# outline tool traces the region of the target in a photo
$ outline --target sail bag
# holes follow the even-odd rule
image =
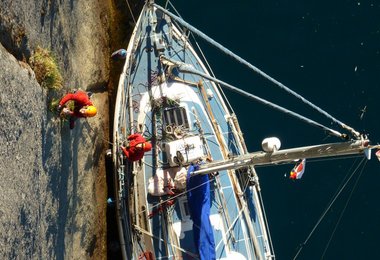
[[[193,233],[195,246],[199,254],[200,259],[216,259],[215,254],[215,245],[212,227],[209,216],[210,216],[210,207],[211,207],[209,179],[208,175],[201,175],[191,176],[191,173],[197,170],[199,166],[190,165],[188,170],[187,177],[187,196],[190,214],[191,218],[193,222]]]

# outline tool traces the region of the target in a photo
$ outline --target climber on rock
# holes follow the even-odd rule
[[[73,129],[75,125],[75,120],[78,118],[94,117],[97,113],[97,110],[90,99],[91,93],[87,93],[81,90],[77,90],[72,93],[66,94],[60,101],[58,107],[58,112],[70,116],[70,129]],[[73,110],[63,106],[70,101],[74,101],[74,106]]]

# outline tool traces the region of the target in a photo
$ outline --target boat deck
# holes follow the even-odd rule
[[[192,259],[200,257],[194,248],[193,233],[193,223],[188,210],[186,191],[170,189],[180,172],[186,174],[189,164],[196,161],[204,163],[246,153],[244,141],[239,133],[236,119],[227,106],[221,92],[216,84],[198,76],[179,72],[175,61],[192,65],[196,70],[209,74],[201,59],[196,53],[187,40],[187,35],[180,31],[169,17],[156,10],[144,7],[129,47],[127,59],[119,86],[114,129],[116,172],[118,179],[119,192],[118,205],[121,222],[119,228],[124,234],[125,246],[133,251],[132,256],[136,258],[143,253],[152,252],[156,259]],[[232,257],[239,259],[264,259],[271,255],[266,226],[261,210],[260,198],[257,189],[257,178],[253,184],[252,178],[256,176],[253,168],[249,167],[239,171],[226,170],[211,174],[209,179],[211,202],[210,217],[215,243],[216,259],[226,259]],[[124,142],[130,133],[140,132],[153,144],[153,149],[139,162],[130,163],[123,158],[118,147]],[[184,151],[185,158],[180,158],[173,148]]]

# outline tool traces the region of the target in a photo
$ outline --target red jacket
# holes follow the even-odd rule
[[[137,161],[141,159],[144,155],[144,149],[136,147],[136,145],[142,143],[146,143],[146,139],[140,134],[133,134],[128,137],[129,145],[128,147],[124,147],[122,146],[121,148],[128,159],[130,161]]]
[[[72,101],[74,101],[74,110],[72,115],[78,117],[85,117],[84,115],[79,112],[79,110],[85,106],[89,106],[94,104],[90,101],[90,100],[86,92],[79,90],[74,93],[70,93],[65,95],[61,100],[59,104],[60,106],[64,106],[67,102]]]

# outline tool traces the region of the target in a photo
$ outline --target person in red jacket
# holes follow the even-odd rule
[[[63,110],[64,113],[70,115],[70,129],[73,129],[76,118],[87,117],[92,117],[96,115],[97,114],[97,110],[96,108],[91,101],[89,95],[85,92],[81,90],[78,90],[73,93],[66,94],[60,101],[58,107],[58,111],[60,112]],[[74,110],[72,111],[66,108],[64,108],[64,105],[70,101],[74,101]]]
[[[121,146],[122,151],[129,161],[137,161],[141,159],[144,155],[145,152],[149,151],[153,148],[152,147],[151,143],[146,141],[146,140],[141,134],[137,133],[138,134],[133,134],[128,137],[127,140],[128,140],[128,144]]]

